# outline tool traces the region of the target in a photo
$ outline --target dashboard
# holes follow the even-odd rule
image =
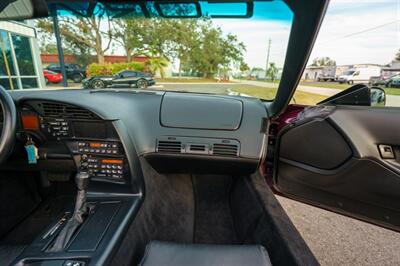
[[[241,171],[250,173],[255,171],[264,155],[268,116],[264,104],[258,99],[235,96],[226,96],[154,91],[116,90],[51,90],[10,92],[20,113],[20,121],[18,138],[22,144],[28,138],[32,138],[39,151],[39,161],[62,159],[73,160],[77,167],[87,169],[94,180],[123,184],[134,182],[135,160],[140,157],[146,158],[159,172],[187,172],[218,173],[233,172],[238,175]]]

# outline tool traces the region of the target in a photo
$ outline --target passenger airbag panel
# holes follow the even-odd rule
[[[242,101],[235,99],[217,96],[191,95],[185,95],[173,93],[166,93],[162,101],[160,116],[160,122],[162,126],[177,128],[200,129],[225,130],[235,130],[239,128],[242,119],[243,111]]]

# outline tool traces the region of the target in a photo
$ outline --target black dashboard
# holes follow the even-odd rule
[[[91,180],[87,192],[88,200],[95,208],[64,252],[49,253],[48,249],[60,229],[57,220],[54,226],[50,225],[43,236],[39,236],[16,260],[19,265],[34,265],[48,259],[61,264],[67,259],[72,258],[97,265],[107,264],[123,239],[125,233],[138,211],[146,195],[145,172],[142,168],[149,164],[160,173],[179,173],[232,174],[237,175],[254,173],[259,165],[265,153],[268,125],[268,118],[265,105],[257,99],[234,96],[225,96],[154,91],[116,90],[28,90],[10,92],[18,110],[19,122],[17,129],[17,139],[13,153],[2,167],[10,170],[35,171],[52,181],[71,181],[73,174],[77,172],[89,173]],[[32,142],[37,149],[38,161],[34,164],[29,164],[24,146]]]
[[[76,166],[88,168],[93,178],[102,181],[124,184],[128,184],[132,181],[131,174],[134,170],[129,162],[130,158],[143,156],[149,160],[157,170],[164,172],[197,171],[204,173],[245,171],[250,172],[255,171],[264,153],[266,137],[264,132],[267,114],[264,104],[257,99],[241,97],[153,91],[101,90],[44,90],[40,91],[13,91],[11,94],[21,115],[19,133],[22,143],[27,135],[32,137],[39,149],[40,160],[63,158],[74,159]]]

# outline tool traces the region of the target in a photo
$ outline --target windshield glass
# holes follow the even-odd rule
[[[306,67],[303,73],[292,102],[314,105],[327,98],[337,94],[355,84],[366,84],[370,86],[380,86],[386,93],[386,106],[400,106],[398,85],[387,81],[391,77],[400,73],[400,39],[399,0],[331,0]]]
[[[347,71],[343,73],[343,76],[347,76],[352,75],[356,72],[354,71]]]
[[[49,6],[53,16],[48,18],[20,22],[8,21],[0,23],[0,84],[8,89],[51,88],[90,88],[99,89],[116,88],[179,91],[222,94],[240,94],[270,100],[274,100],[283,66],[293,17],[291,9],[282,1],[234,1],[227,3],[202,1],[190,3],[167,3],[148,1],[141,3],[114,3],[86,2],[58,3],[54,0]],[[62,73],[62,60],[65,66],[65,79],[51,80],[44,76],[44,70]],[[124,75],[124,70],[132,70],[137,73]]]

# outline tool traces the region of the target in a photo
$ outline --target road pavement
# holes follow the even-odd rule
[[[361,266],[377,265],[382,266],[400,265],[400,233],[396,232],[363,222],[344,216],[278,196],[279,201],[321,265]]]

